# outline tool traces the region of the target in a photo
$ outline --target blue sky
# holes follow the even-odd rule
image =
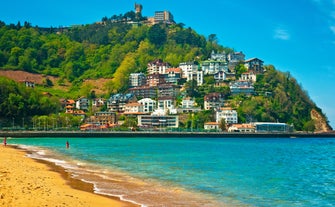
[[[143,4],[143,16],[153,16],[155,11],[168,10],[173,14],[176,22],[181,22],[203,35],[216,34],[221,45],[229,47],[246,54],[246,58],[256,57],[262,59],[265,63],[274,65],[278,70],[291,73],[308,93],[312,99],[327,115],[333,128],[335,128],[335,73],[335,0],[283,0],[279,1],[269,0],[236,0],[232,1],[216,0],[209,1],[173,0],[137,0],[135,2]],[[105,16],[109,17],[115,14],[120,14],[134,9],[135,1],[129,0],[90,0],[51,0],[47,1],[43,0],[13,0],[11,1],[3,1],[1,5],[0,20],[10,23],[14,23],[27,21],[35,25],[49,27],[66,26],[91,23],[98,21]]]

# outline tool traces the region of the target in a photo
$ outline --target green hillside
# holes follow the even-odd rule
[[[159,59],[169,63],[176,68],[180,62],[193,61],[202,61],[208,59],[212,51],[231,53],[232,49],[219,45],[215,34],[205,37],[199,34],[191,28],[185,28],[182,23],[170,25],[162,24],[151,26],[143,24],[130,24],[120,21],[112,21],[112,18],[103,18],[102,22],[68,28],[44,28],[32,27],[30,23],[6,25],[4,22],[0,22],[0,69],[5,70],[22,70],[33,73],[56,76],[58,83],[51,83],[42,87],[41,91],[47,91],[57,98],[87,96],[88,92],[85,89],[84,80],[91,79],[108,78],[112,79],[104,85],[104,93],[107,98],[112,93],[127,91],[129,74],[135,72],[146,72],[148,62]],[[188,82],[184,86],[188,95],[195,97],[199,105],[203,105],[203,96],[211,92],[223,92],[230,105],[238,110],[240,122],[257,121],[265,121],[282,122],[293,124],[296,130],[314,131],[319,129],[320,123],[329,130],[330,128],[326,117],[290,74],[278,71],[272,66],[265,66],[266,73],[258,75],[255,85],[256,95],[250,96],[241,95],[235,96],[231,95],[228,86],[214,87],[212,77],[205,77],[205,85],[196,88]],[[12,114],[21,115],[29,121],[35,115],[57,114],[58,107],[45,108],[41,110],[25,112],[22,108],[6,109],[7,101],[15,99],[20,106],[29,106],[36,102],[28,103],[24,102],[27,98],[24,91],[17,95],[23,97],[13,97],[12,93],[19,89],[14,89],[7,93],[1,93],[1,99],[0,116],[9,123]],[[210,121],[211,116],[206,112],[200,112],[186,121],[182,125],[186,127],[195,117],[201,118],[202,122]],[[54,85],[65,85],[70,84],[67,91],[57,89]],[[321,115],[322,119],[315,120],[311,115],[311,110]],[[5,87],[8,81],[0,79],[0,87]]]

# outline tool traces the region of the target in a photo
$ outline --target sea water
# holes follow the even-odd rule
[[[16,144],[31,151],[28,156],[35,158],[43,159],[53,162],[63,167],[74,177],[94,184],[96,193],[114,196],[145,206],[307,206],[333,206],[335,202],[335,139],[327,138],[290,139],[280,138],[156,138],[135,138],[32,138],[8,139],[8,144]],[[66,140],[71,144],[69,150],[65,146]]]

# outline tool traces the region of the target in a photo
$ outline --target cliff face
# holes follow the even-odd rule
[[[314,109],[312,109],[310,114],[311,114],[312,121],[313,119],[315,123],[315,132],[328,132],[332,130],[331,126],[328,124],[324,116],[319,113],[319,112]]]

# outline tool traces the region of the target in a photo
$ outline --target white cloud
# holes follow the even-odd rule
[[[276,28],[274,31],[274,39],[284,40],[288,40],[290,39],[290,35],[288,31],[288,30],[281,28]]]

